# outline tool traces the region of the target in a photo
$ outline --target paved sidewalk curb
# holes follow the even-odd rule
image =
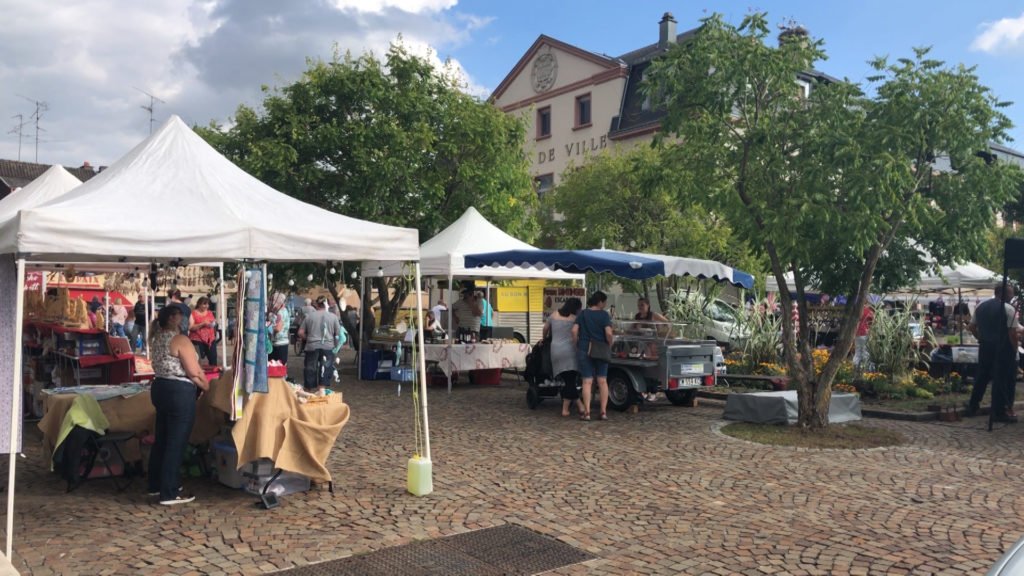
[[[876,408],[865,408],[862,403],[862,417],[903,421],[919,422],[938,421],[940,412],[922,411],[924,412],[904,412],[880,409]],[[716,400],[727,401],[729,393],[715,392],[698,390],[697,396],[703,398]],[[983,407],[978,410],[977,415],[982,416],[987,416],[989,412],[989,407]],[[1013,407],[1024,409],[1024,402],[1016,402]],[[958,406],[958,410],[963,418],[963,408]]]

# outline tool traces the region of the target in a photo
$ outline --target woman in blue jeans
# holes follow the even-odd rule
[[[588,298],[587,304],[588,308],[578,313],[572,333],[577,344],[578,366],[582,379],[582,391],[584,410],[580,420],[589,421],[592,395],[592,385],[596,377],[600,399],[600,420],[607,420],[608,388],[608,362],[594,359],[589,356],[591,341],[605,341],[610,347],[613,341],[612,319],[605,309],[608,295],[598,290]]]
[[[197,397],[210,387],[199,364],[195,349],[187,336],[181,334],[182,313],[180,307],[166,306],[159,311],[155,327],[151,330],[150,349],[155,378],[151,388],[151,400],[156,410],[155,443],[150,455],[148,475],[149,495],[159,497],[160,504],[169,506],[191,502],[195,497],[181,492],[180,470],[184,453],[195,419]]]

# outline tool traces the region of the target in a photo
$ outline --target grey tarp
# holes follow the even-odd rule
[[[729,395],[723,415],[724,419],[756,423],[777,424],[787,423],[792,424],[798,421],[798,406],[797,391],[788,391],[744,393],[734,393]],[[832,394],[829,412],[829,423],[839,423],[860,420],[862,416],[859,395],[844,393]]]

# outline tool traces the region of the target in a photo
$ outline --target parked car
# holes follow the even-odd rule
[[[741,327],[737,310],[727,303],[716,298],[710,302],[705,310],[706,319],[704,325],[705,337],[728,347],[739,346],[745,335],[745,330]]]

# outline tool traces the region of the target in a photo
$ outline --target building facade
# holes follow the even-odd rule
[[[539,193],[543,194],[557,184],[565,171],[586,161],[589,156],[650,141],[660,124],[660,116],[638,89],[644,71],[652,59],[692,33],[677,34],[675,18],[666,12],[658,26],[658,42],[619,56],[611,56],[585,50],[545,35],[539,37],[492,94],[491,101],[506,113],[518,115],[526,121],[528,131],[525,145]]]
[[[665,111],[652,103],[641,87],[647,70],[653,60],[678,43],[686,43],[696,32],[696,28],[677,34],[677,22],[670,13],[665,13],[658,23],[655,42],[618,56],[611,56],[586,50],[544,35],[538,38],[494,91],[489,100],[506,113],[521,116],[529,127],[524,148],[529,158],[538,193],[542,195],[558,184],[565,171],[582,164],[592,155],[623,150],[641,143],[649,143],[660,127]],[[795,79],[806,97],[816,81],[836,81],[824,74],[810,69]],[[796,26],[782,34],[807,34],[806,30]]]

